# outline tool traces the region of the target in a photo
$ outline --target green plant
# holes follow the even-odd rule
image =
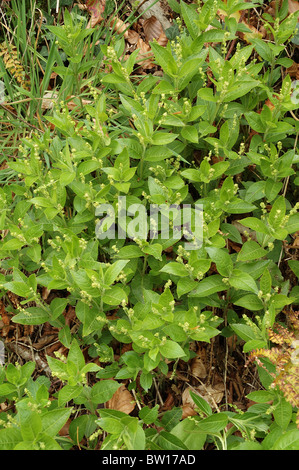
[[[59,330],[58,339],[69,352],[65,358],[46,357],[51,371],[63,384],[49,409],[41,403],[41,414],[27,415],[24,411],[32,395],[38,405],[36,382],[31,381],[30,397],[23,398],[33,368],[7,366],[2,387],[16,403],[17,417],[12,432],[10,448],[36,448],[42,441],[47,447],[68,446],[57,438],[58,427],[45,437],[44,423],[52,409],[63,414],[62,425],[72,414],[68,402],[85,410],[70,425],[71,446],[87,438],[86,448],[94,448],[102,431],[107,434],[101,445],[101,449],[202,449],[207,441],[220,449],[286,449],[298,446],[298,430],[293,420],[297,405],[266,381],[263,389],[247,396],[258,403],[245,412],[220,411],[216,414],[204,399],[192,393],[199,414],[182,420],[178,406],[161,415],[157,407],[141,406],[138,418],[116,410],[97,410],[98,405],[108,402],[124,380],[129,381],[131,389],[146,397],[158,377],[174,379],[179,363],[187,363],[196,355],[190,346],[194,342],[208,343],[217,336],[228,339],[236,335],[246,353],[271,348],[271,332],[284,308],[298,303],[298,292],[282,274],[280,268],[285,246],[299,229],[297,151],[298,121],[290,76],[281,77],[280,70],[290,65],[285,50],[295,31],[298,13],[286,17],[281,10],[274,25],[268,19],[265,25],[274,37],[271,43],[256,39],[244,47],[238,43],[233,53],[229,48],[240,32],[249,32],[245,25],[237,22],[233,15],[237,11],[254,7],[257,3],[215,2],[208,0],[201,6],[180,2],[177,34],[164,48],[153,40],[151,47],[155,61],[163,73],[162,78],[149,74],[144,78],[138,74],[138,50],[124,58],[125,42],[122,36],[100,44],[98,58],[104,60],[87,76],[93,60],[85,50],[94,50],[96,31],[85,29],[78,13],[65,10],[64,25],[48,26],[48,31],[57,37],[58,44],[53,40],[47,68],[57,62],[56,71],[61,79],[58,101],[46,116],[47,129],[23,139],[16,159],[8,164],[15,173],[15,181],[1,187],[1,295],[14,294],[20,298],[20,308],[7,307],[13,322],[23,325],[41,325],[48,323]],[[64,315],[67,305],[74,308],[78,328],[74,335]],[[132,347],[116,361],[113,346],[115,342]],[[22,433],[23,419],[36,421],[31,437]],[[184,205],[190,206],[190,218],[181,231]],[[58,294],[50,302],[42,297],[42,287]],[[227,13],[222,24],[217,14],[218,7]],[[75,106],[73,110],[68,104],[68,97],[75,94]],[[19,374],[15,382],[10,379],[9,370]],[[197,205],[203,209],[202,217],[198,216]],[[94,98],[87,104],[82,96]],[[98,357],[101,368],[93,362]],[[86,374],[93,374],[89,383]]]

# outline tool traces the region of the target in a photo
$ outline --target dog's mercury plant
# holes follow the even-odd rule
[[[153,41],[150,48],[163,75],[138,75],[138,50],[124,58],[125,43],[123,37],[99,43],[103,65],[96,82],[85,77],[91,65],[84,56],[95,31],[86,29],[77,13],[65,11],[65,26],[48,26],[48,31],[68,60],[67,65],[57,58],[56,70],[62,82],[58,101],[46,115],[45,131],[23,139],[16,160],[8,162],[16,180],[0,188],[1,271],[0,282],[3,298],[10,291],[20,299],[20,308],[6,307],[14,323],[41,326],[48,323],[59,330],[59,340],[69,354],[46,357],[50,373],[62,383],[60,389],[50,401],[50,379],[44,374],[33,380],[35,362],[0,367],[0,400],[14,403],[7,413],[0,413],[0,449],[68,449],[83,442],[86,448],[108,450],[197,450],[212,442],[217,449],[295,449],[299,444],[299,431],[295,423],[298,404],[295,390],[298,359],[296,338],[281,326],[283,316],[294,319],[292,329],[298,326],[293,306],[299,302],[299,289],[282,276],[281,266],[288,266],[298,279],[298,260],[284,260],[284,246],[291,245],[299,229],[298,202],[298,126],[291,78],[280,70],[291,65],[284,49],[294,34],[299,14],[284,15],[282,6],[274,24],[266,23],[273,35],[273,42],[254,38],[247,44],[239,42],[233,52],[229,48],[239,32],[246,34],[249,29],[233,17],[237,11],[258,7],[258,3],[212,0],[195,4],[170,1],[178,11],[176,35],[164,47]],[[255,404],[244,412],[220,405],[218,413],[200,396],[190,391],[197,414],[183,420],[180,407],[159,415],[158,408],[145,405],[144,397],[153,395],[157,381],[174,380],[178,365],[195,357],[192,342],[208,343],[220,335],[225,338],[236,336],[245,354],[257,363],[263,389],[247,395]],[[101,406],[112,398],[126,379],[133,391],[142,398],[137,417]],[[69,305],[76,314],[76,331],[70,328],[63,313]],[[118,362],[115,358],[113,346],[118,342],[125,346]],[[70,418],[69,439],[59,436],[59,431]],[[43,288],[58,294],[44,301],[40,293]],[[77,94],[75,110],[68,105],[68,97]],[[89,97],[93,100],[82,100],[81,90]],[[282,349],[272,349],[273,341]],[[216,11],[222,10],[221,23]]]

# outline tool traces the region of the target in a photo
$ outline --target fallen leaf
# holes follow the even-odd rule
[[[250,44],[252,41],[252,39],[258,38],[262,39],[263,37],[263,33],[264,32],[260,31],[252,25],[243,20],[243,21],[240,22],[247,27],[252,32],[239,32],[238,34],[240,37],[242,39],[248,43]]]
[[[167,397],[165,401],[164,400],[163,408],[164,412],[166,410],[170,410],[173,406],[174,402],[174,398],[172,394],[172,393],[169,392]]]
[[[146,41],[150,42],[154,39],[158,39],[163,31],[163,30],[162,26],[160,22],[155,16],[151,16],[151,17],[145,20],[143,24],[143,27]]]
[[[268,108],[272,110],[275,109],[275,105],[269,100],[271,99],[267,99],[265,102],[265,105],[269,107]]]
[[[61,436],[68,436],[69,434],[69,429],[70,423],[73,421],[69,418],[62,428],[60,430],[58,434]]]
[[[9,325],[10,323],[10,321],[11,317],[5,312],[1,314],[1,317],[4,325]]]
[[[133,45],[137,44],[137,42],[140,36],[139,35],[136,31],[132,30],[128,30],[127,33],[127,38],[126,38],[129,43],[129,44]]]
[[[129,414],[133,411],[135,407],[135,403],[134,399],[132,395],[127,389],[125,385],[121,385],[111,398],[106,404],[107,408],[116,410]]]
[[[182,406],[182,419],[184,419],[188,417],[189,416],[193,416],[197,414],[197,413],[193,407],[188,404]]]
[[[293,62],[292,66],[286,69],[286,73],[290,75],[290,77],[295,78],[297,80],[299,80],[299,64],[295,62]]]
[[[126,30],[128,27],[128,25],[123,22],[123,21],[116,17],[116,18],[113,17],[111,22],[110,25],[110,26],[113,30],[115,32],[119,34],[125,33],[124,34],[124,35],[125,40],[128,36],[128,29],[126,32]]]
[[[137,42],[137,48],[140,49],[137,59],[138,66],[139,65],[143,67],[141,68],[147,69],[151,68],[154,66],[153,57],[153,52],[151,51],[151,47],[147,44],[140,38],[139,38]]]
[[[57,101],[58,95],[58,94],[51,91],[46,91],[48,92],[45,92],[43,97],[42,100],[42,106],[41,104],[42,109],[51,109],[54,107],[54,103]]]
[[[213,408],[217,407],[214,405],[220,403],[224,395],[224,389],[225,391],[224,385],[223,383],[219,383],[212,386],[210,385],[204,386],[206,385],[201,385],[197,387],[197,389],[201,396],[209,403],[212,408]]]
[[[207,373],[206,368],[202,359],[198,357],[196,357],[192,359],[191,364],[191,372],[193,376],[201,378],[205,378],[207,375]]]
[[[289,14],[295,13],[295,12],[299,10],[299,2],[295,0],[288,0],[288,10]]]
[[[87,0],[86,3],[86,7],[88,11],[91,15],[91,17],[87,25],[87,28],[92,28],[103,20],[102,14],[104,13],[105,7],[105,0]]]
[[[163,47],[165,47],[167,45],[168,41],[168,39],[163,31],[162,31],[160,35],[157,40],[157,43]]]
[[[195,404],[190,394],[190,390],[191,391],[200,396],[207,401],[212,408],[216,408],[216,405],[221,402],[224,394],[224,383],[218,383],[212,386],[210,385],[201,385],[197,387],[192,387],[194,388],[189,387],[185,389],[182,395],[182,405],[188,405],[194,408]]]
[[[47,300],[48,297],[51,291],[51,289],[50,291],[47,287],[43,287],[42,290],[42,298],[43,300]]]

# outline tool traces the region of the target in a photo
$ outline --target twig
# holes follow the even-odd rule
[[[164,406],[164,403],[158,388],[155,378],[153,376],[153,380],[154,384],[157,394],[158,397],[160,402],[161,406]]]
[[[31,128],[35,129],[40,132],[44,133],[45,131],[41,129],[40,129],[32,124],[28,122],[24,119],[14,113],[5,106],[4,105],[0,103],[0,107],[4,109],[5,111],[9,113],[15,118],[21,121]]]
[[[45,372],[47,376],[51,376],[52,374],[51,370],[46,362],[44,362],[36,352],[34,355],[33,349],[32,351],[29,345],[29,347],[23,344],[15,342],[8,342],[10,343],[6,343],[6,347],[12,352],[13,352],[19,356],[26,361],[32,361],[36,362],[37,367],[41,369]]]

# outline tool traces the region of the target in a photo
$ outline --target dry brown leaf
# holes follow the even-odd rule
[[[197,414],[197,413],[194,409],[194,407],[193,407],[188,404],[182,406],[182,419],[184,419],[188,417],[189,416],[193,416]]]
[[[262,39],[263,37],[263,33],[257,30],[253,25],[249,24],[244,21],[240,22],[252,31],[247,33],[239,32],[239,36],[248,43],[250,44],[252,40],[253,39],[257,38]]]
[[[163,31],[163,30],[162,26],[160,22],[155,16],[151,16],[151,17],[145,20],[143,24],[143,27],[146,41],[150,42],[154,39],[158,39]]]
[[[51,291],[51,289],[50,291],[47,287],[43,287],[42,290],[42,298],[43,300],[47,300],[48,297]]]
[[[59,435],[62,436],[68,436],[69,434],[69,428],[70,424],[72,421],[73,420],[69,419],[67,421],[61,429],[60,428]]]
[[[42,109],[52,109],[54,105],[55,102],[57,102],[58,94],[51,91],[46,91],[48,92],[45,92],[43,97],[42,100],[42,106],[41,104]]]
[[[200,396],[207,401],[212,408],[216,408],[216,405],[221,402],[224,394],[224,383],[219,383],[212,386],[210,385],[201,385],[195,388],[190,387],[185,390],[182,395],[182,401],[183,405],[188,405],[194,408],[195,404],[193,400],[190,395],[190,391],[191,391]]]
[[[299,64],[295,62],[293,62],[292,66],[286,69],[286,73],[290,75],[290,77],[295,78],[296,78],[297,81],[299,78]]]
[[[133,411],[135,407],[135,403],[134,399],[132,395],[127,389],[125,385],[121,385],[111,398],[106,404],[107,408],[116,410],[129,414]]]
[[[165,401],[164,400],[163,410],[168,410],[172,408],[174,403],[174,399],[173,395],[169,392],[167,397]]]
[[[138,43],[137,42],[140,36],[139,35],[136,31],[132,30],[128,30],[127,32],[127,36],[126,38],[129,43],[129,44],[133,45]]]
[[[11,326],[9,325],[4,325],[2,328],[1,332],[1,336],[4,337],[6,337],[8,335],[11,328]]]
[[[295,12],[299,10],[299,2],[295,0],[288,0],[288,8],[289,14],[295,13]]]
[[[10,323],[11,317],[5,312],[1,314],[1,317],[4,325],[9,325]]]
[[[225,391],[224,385],[223,383],[219,383],[212,386],[210,385],[207,386],[203,385],[198,386],[197,389],[201,396],[209,403],[212,408],[215,408],[215,404],[216,404],[220,403],[224,395],[224,389]]]
[[[151,47],[147,44],[140,38],[139,38],[137,42],[137,48],[140,49],[137,59],[137,63],[145,69],[151,68],[154,66],[153,57],[153,52],[151,51]]]
[[[123,21],[116,17],[115,18],[113,17],[111,21],[110,26],[113,30],[113,31],[118,33],[119,34],[124,33],[124,38],[127,39],[128,35],[128,31],[124,31],[129,27]]]
[[[86,3],[86,7],[88,11],[91,15],[91,17],[87,25],[87,28],[92,28],[103,20],[102,14],[104,13],[106,0],[87,0]]]
[[[193,376],[201,378],[205,378],[207,375],[207,373],[206,368],[202,359],[198,357],[196,357],[192,359],[191,364],[191,372]]]
[[[168,41],[168,39],[163,31],[162,31],[158,39],[157,38],[157,43],[162,46],[165,47],[167,45]]]
[[[294,240],[292,246],[293,247],[298,247],[299,245],[299,231],[297,231],[294,235]]]

